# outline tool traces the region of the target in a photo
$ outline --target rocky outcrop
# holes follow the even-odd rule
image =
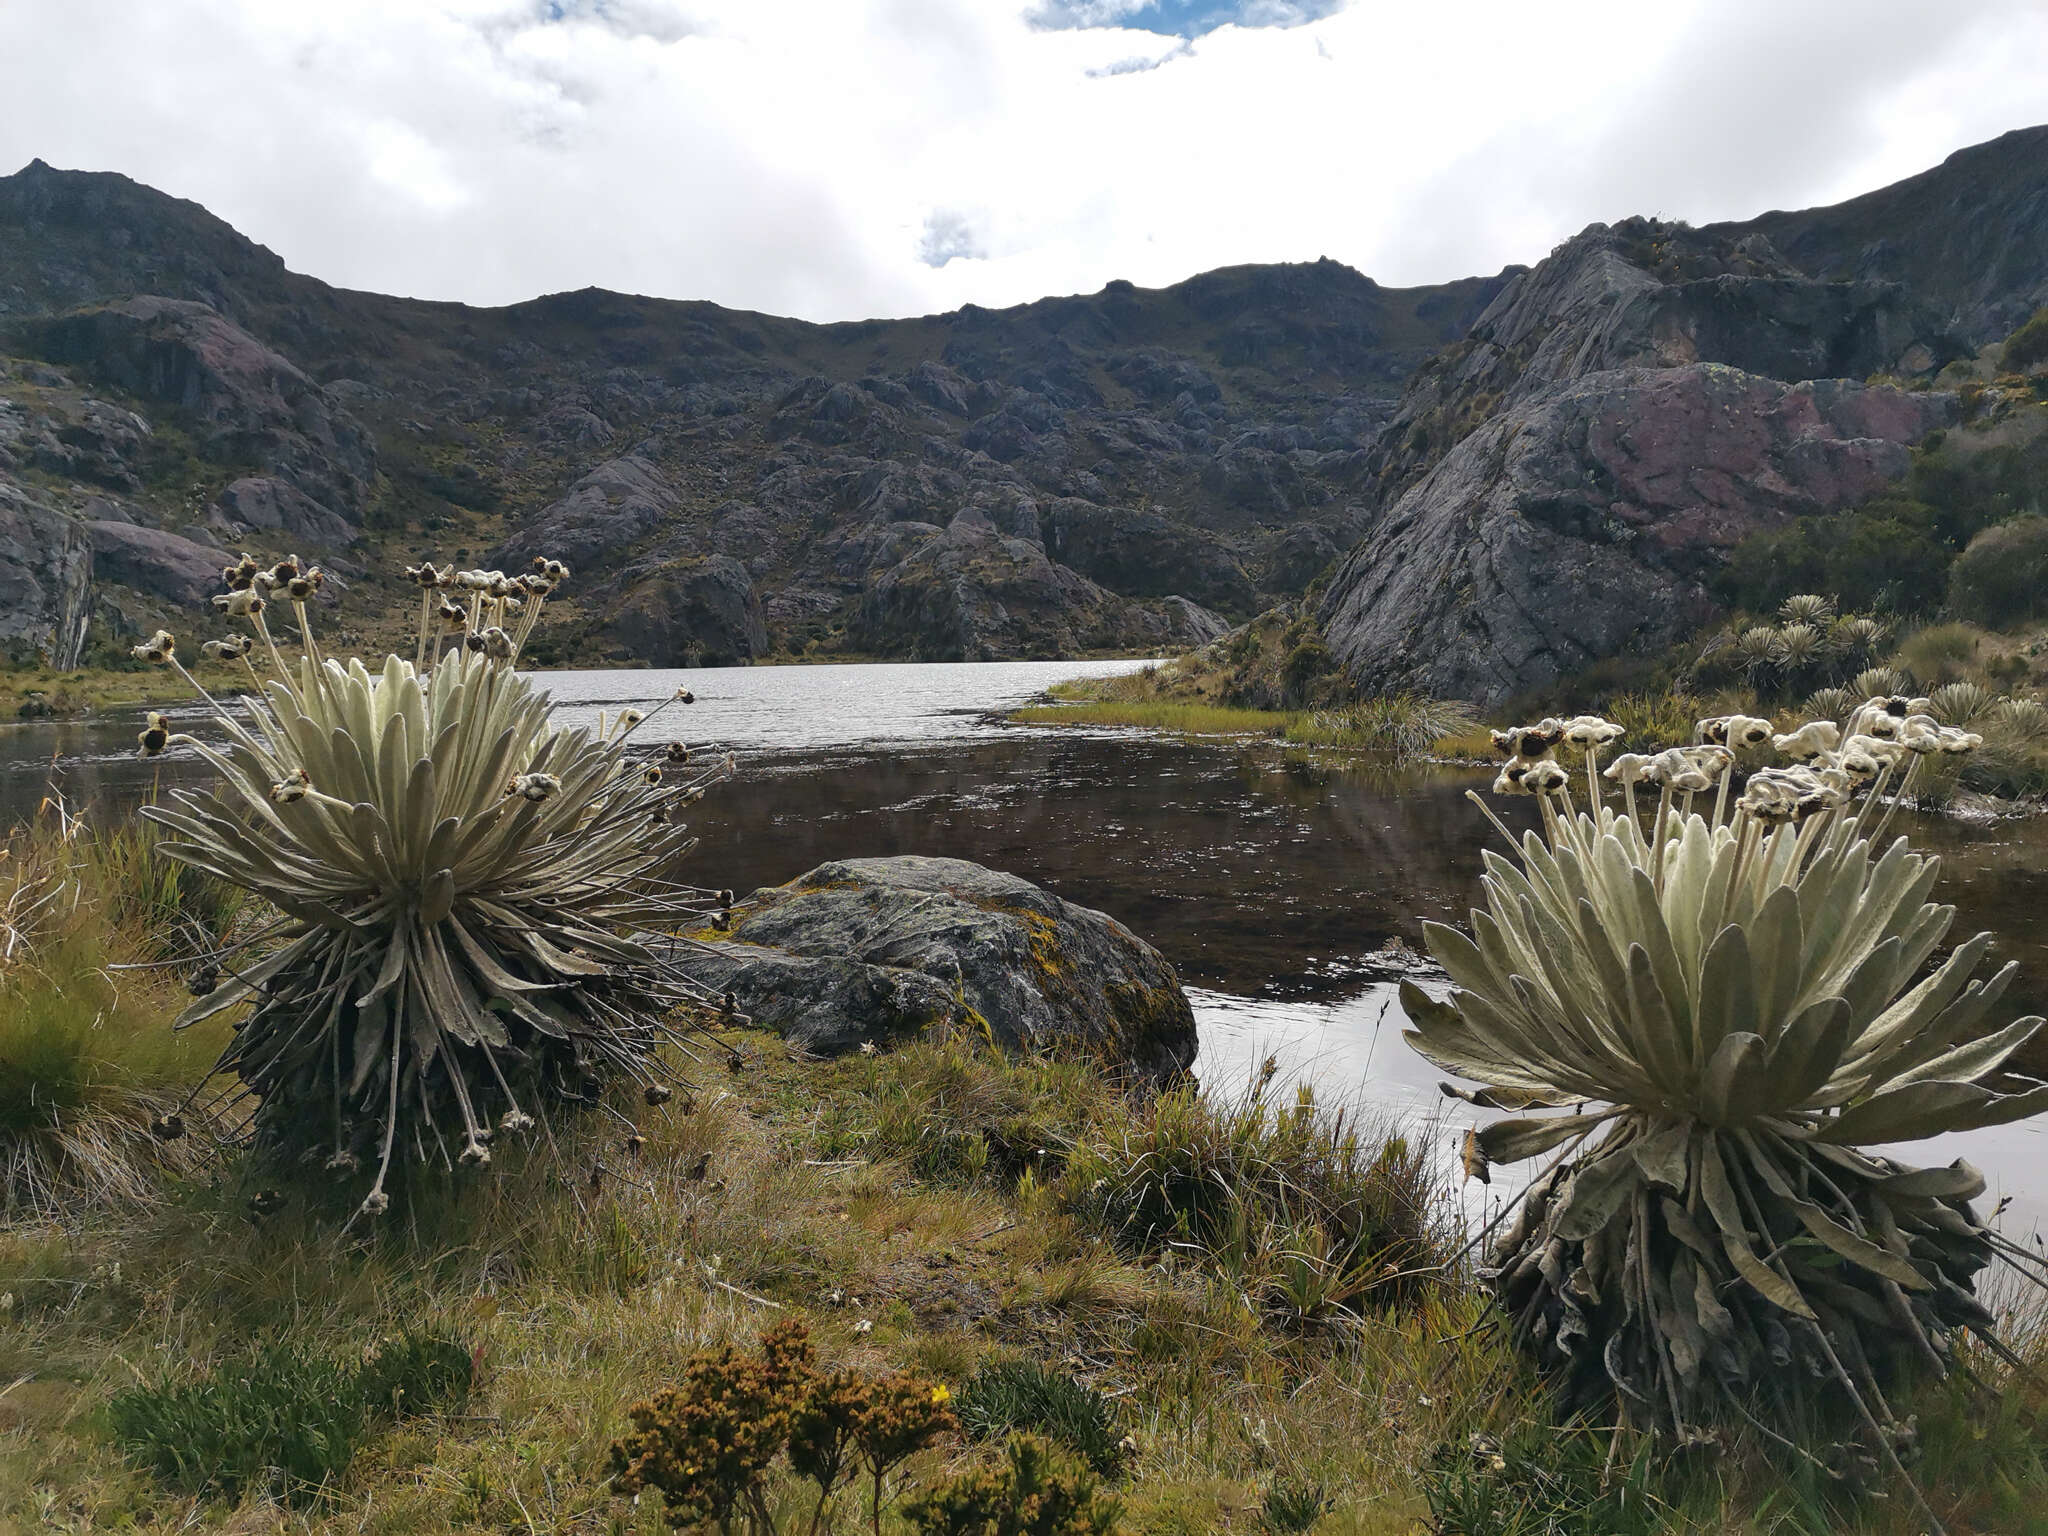
[[[1197,1051],[1193,1014],[1171,966],[1158,952],[1107,915],[1069,903],[1018,877],[952,858],[897,857],[828,862],[785,886],[756,891],[741,907],[730,937],[683,955],[684,966],[717,993],[732,992],[740,1010],[807,1050],[829,1055],[938,1030],[968,1030],[1007,1050],[1083,1055],[1155,1084],[1187,1071]]]
[[[29,491],[0,479],[0,645],[45,658],[58,669],[76,666],[83,649],[91,610],[92,551],[89,537],[82,523],[36,499]]]
[[[604,633],[632,656],[660,667],[726,666],[741,663],[768,651],[768,641],[761,605],[745,566],[727,555],[678,559],[657,567],[634,582],[604,626]]]
[[[1409,687],[1489,705],[1551,685],[1600,658],[1666,647],[1714,615],[1705,582],[1726,550],[1745,535],[1799,515],[1852,505],[1906,472],[1910,444],[1956,418],[1955,398],[1831,380],[1791,385],[1716,364],[1669,369],[1617,369],[1586,375],[1501,413],[1467,436],[1403,495],[1334,575],[1319,616],[1330,647],[1361,687],[1377,692]]]
[[[1436,356],[1408,385],[1399,410],[1369,455],[1366,473],[1384,506],[1390,506],[1474,427],[1548,390],[1617,368],[1662,368],[1711,361],[1777,379],[1863,378],[1874,373],[1930,373],[1960,350],[1937,313],[1895,283],[1815,280],[1795,269],[1759,234],[1711,236],[1657,220],[1630,219],[1613,226],[1593,225],[1506,286],[1465,337]]]
[[[1255,587],[1232,552],[1215,537],[1150,512],[1099,506],[1075,499],[1059,499],[1046,506],[1040,518],[1046,554],[1108,589],[1133,598],[1179,595],[1206,606],[1244,615],[1256,605]]]
[[[1318,612],[1330,649],[1361,689],[1420,688],[1489,705],[1555,684],[1598,659],[1660,650],[1715,616],[1707,581],[1736,541],[1790,518],[1858,503],[1907,471],[1910,445],[1956,418],[1953,397],[1856,383],[1871,374],[1928,376],[1960,350],[1942,316],[1896,283],[1808,278],[1756,231],[1707,233],[1636,218],[1588,229],[1508,285],[1463,338],[1418,373],[1366,469],[1381,508],[1331,578]]]
[[[2048,165],[2048,126],[2035,126],[1957,151],[1936,168],[1834,206],[1795,212],[1770,212],[1735,226],[1711,226],[1703,233],[1760,232],[1798,268],[1817,277],[1869,279],[1900,283],[1937,308],[1972,350],[2005,337],[2048,301],[2048,195],[2042,177]]]
[[[487,557],[494,566],[520,570],[535,556],[561,560],[577,572],[616,564],[638,542],[666,524],[678,509],[677,497],[659,469],[645,458],[629,455],[602,463],[575,483],[568,492]]]
[[[145,295],[21,325],[20,339],[33,354],[70,367],[137,400],[168,408],[189,427],[201,455],[219,465],[251,467],[288,483],[342,526],[359,527],[376,470],[376,452],[370,433],[295,364],[203,303]]]
[[[1235,619],[1299,599],[1363,538],[1398,554],[1394,526],[1420,526],[1407,495],[1491,422],[1546,428],[1543,400],[1602,376],[1724,365],[1766,380],[1928,378],[1949,356],[2004,335],[2048,295],[2048,130],[2032,130],[1963,152],[1927,174],[1846,204],[1697,230],[1641,219],[1593,227],[1534,268],[1412,289],[1387,288],[1334,261],[1234,267],[1150,291],[1127,282],[1005,309],[827,325],[586,288],[495,310],[342,291],[297,272],[200,209],[116,176],[31,167],[0,181],[0,465],[60,512],[113,492],[146,524],[184,530],[208,499],[219,505],[206,525],[261,549],[327,545],[364,533],[391,566],[426,553],[512,569],[543,553],[576,567],[576,628],[557,630],[569,653],[641,634],[667,658],[710,630],[752,641],[733,580],[698,576],[700,623],[658,618],[657,573],[717,556],[745,566],[773,648],[820,655],[1027,656],[1173,646],[1217,612]],[[1584,493],[1558,460],[1523,489],[1538,504]],[[1760,515],[1807,502],[1795,492],[1763,488]],[[1419,612],[1374,620],[1399,632],[1435,633]],[[1469,465],[1435,482],[1478,504]],[[1630,563],[1618,590],[1669,594]],[[1728,503],[1703,501],[1675,524],[1716,520]],[[1377,650],[1360,665],[1374,678],[1404,675]],[[403,595],[370,582],[354,601],[390,605]],[[1657,616],[1639,614],[1632,644],[1656,633]],[[1541,675],[1524,653],[1502,675]],[[455,556],[464,537],[499,548]],[[613,632],[614,604],[639,605]]]
[[[348,542],[359,531],[347,521],[287,480],[274,476],[241,477],[224,488],[216,506],[227,520],[243,529],[275,534],[295,545],[335,546]]]
[[[205,609],[212,595],[223,588],[223,552],[173,533],[121,521],[101,520],[87,524],[91,542],[91,571],[96,581],[121,585],[181,606]]]
[[[857,649],[921,660],[987,660],[1076,655],[1090,650],[1163,648],[1187,644],[1223,622],[1200,605],[1178,596],[1155,604],[1128,600],[1051,558],[1039,542],[1005,534],[977,507],[961,512],[943,532],[910,524],[890,525],[902,556],[873,577],[857,607],[849,633]]]

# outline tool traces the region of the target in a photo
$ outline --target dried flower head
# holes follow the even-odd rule
[[[137,659],[154,664],[164,664],[172,659],[175,649],[175,638],[166,630],[158,629],[152,636],[133,648],[132,653]]]

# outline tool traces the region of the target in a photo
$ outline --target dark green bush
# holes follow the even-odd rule
[[[2028,513],[1996,525],[1976,535],[1948,572],[1949,607],[1958,617],[1998,629],[2048,615],[2048,517]]]
[[[1083,1458],[1096,1472],[1110,1476],[1121,1461],[1122,1428],[1113,1402],[1069,1374],[1029,1360],[1010,1360],[984,1364],[960,1391],[953,1405],[963,1427],[974,1438],[992,1438],[1014,1431],[1040,1431]]]
[[[281,1342],[197,1381],[140,1387],[117,1394],[107,1408],[113,1439],[142,1464],[182,1489],[234,1498],[252,1486],[271,1486],[287,1502],[300,1499],[345,1472],[360,1444],[380,1420],[458,1407],[467,1400],[473,1377],[473,1355],[468,1346],[452,1338],[410,1331],[380,1347],[360,1366]]]
[[[2006,340],[2002,354],[2002,364],[2005,369],[2022,373],[2035,364],[2048,359],[2048,306],[2039,310]]]
[[[402,1418],[446,1410],[456,1410],[466,1405],[474,1380],[475,1358],[469,1346],[454,1338],[409,1330],[379,1346],[360,1372],[358,1389],[367,1410]]]
[[[354,1368],[282,1343],[196,1382],[140,1387],[119,1393],[109,1404],[108,1415],[115,1442],[160,1477],[189,1492],[216,1492],[232,1500],[249,1487],[273,1484],[282,1498],[292,1502],[346,1471],[365,1433],[367,1414]]]

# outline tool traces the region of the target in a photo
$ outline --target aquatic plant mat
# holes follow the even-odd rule
[[[662,1531],[654,1499],[636,1508],[607,1489],[609,1445],[628,1430],[627,1409],[671,1384],[693,1350],[728,1343],[746,1351],[777,1321],[806,1322],[823,1368],[918,1372],[987,1407],[987,1432],[918,1455],[892,1512],[960,1470],[1000,1470],[1012,1427],[1095,1446],[1095,1429],[1131,1440],[1106,1482],[1130,1532],[1314,1531],[1409,1536],[1436,1518],[1442,1531],[1915,1532],[1907,1498],[1853,1498],[1816,1470],[1743,1439],[1667,1467],[1627,1456],[1603,1485],[1608,1436],[1556,1424],[1534,1376],[1489,1328],[1481,1296],[1459,1275],[1385,1310],[1306,1325],[1246,1301],[1245,1278],[1195,1248],[1128,1253],[1064,1183],[1071,1145],[1110,1149],[1138,1135],[1131,1111],[1084,1065],[997,1062],[962,1046],[924,1045],[827,1064],[792,1062],[773,1036],[726,1034],[669,1104],[651,1114],[625,1084],[616,1090],[647,1138],[636,1154],[607,1114],[576,1117],[553,1153],[507,1146],[489,1180],[449,1181],[350,1231],[296,1198],[252,1221],[259,1176],[237,1161],[164,1188],[161,1206],[81,1208],[70,1228],[17,1224],[0,1233],[0,1529],[354,1533]],[[117,1396],[146,1387],[219,1383],[273,1351],[353,1367],[405,1332],[468,1344],[477,1365],[467,1400],[404,1416],[369,1414],[345,1465],[284,1505],[278,1479],[257,1474],[234,1492],[190,1490],[124,1451],[106,1414]],[[1965,1342],[1961,1358],[2003,1397],[1983,1401],[1961,1376],[1895,1398],[1920,1424],[1915,1474],[1950,1531],[2028,1531],[2048,1504],[2035,1382]],[[1003,1157],[924,1159],[897,1102],[943,1096],[950,1145],[984,1134],[1036,1153],[1022,1174]],[[803,1530],[815,1492],[791,1478],[767,1490],[787,1529]],[[2023,1320],[2007,1326],[2028,1360],[2040,1358]],[[313,1368],[268,1377],[282,1397]]]

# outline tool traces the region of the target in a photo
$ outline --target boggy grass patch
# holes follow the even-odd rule
[[[1334,1505],[1313,1527],[1322,1536],[1413,1536],[1430,1512],[1420,1473],[1438,1446],[1470,1460],[1472,1436],[1552,1428],[1531,1372],[1505,1348],[1464,1276],[1453,1270],[1393,1304],[1311,1329],[1282,1327],[1223,1261],[1196,1247],[1123,1257],[1058,1175],[930,1179],[876,1140],[831,1141],[881,1100],[894,1064],[926,1084],[944,1045],[829,1063],[791,1061],[768,1036],[744,1035],[745,1071],[717,1070],[654,1116],[635,1111],[646,1140],[636,1153],[609,1115],[578,1115],[557,1126],[552,1154],[508,1161],[496,1178],[397,1200],[387,1222],[347,1234],[301,1199],[251,1225],[242,1170],[228,1166],[219,1189],[188,1181],[160,1206],[91,1208],[67,1229],[0,1230],[0,1290],[17,1298],[0,1319],[0,1389],[0,1435],[0,1529],[272,1530],[355,1536],[551,1530],[653,1534],[663,1527],[653,1498],[632,1511],[609,1486],[608,1447],[628,1432],[627,1408],[677,1381],[681,1360],[795,1318],[809,1325],[822,1369],[876,1377],[911,1369],[961,1395],[984,1363],[1025,1360],[1081,1379],[1114,1403],[1128,1451],[1115,1490],[1129,1533],[1258,1531],[1275,1487],[1328,1491]],[[481,1348],[484,1367],[467,1408],[378,1426],[313,1501],[279,1512],[260,1479],[235,1501],[179,1493],[129,1461],[107,1432],[105,1405],[164,1360],[201,1362],[184,1381],[245,1363],[259,1338],[342,1361],[409,1325]],[[2048,1500],[2033,1416],[2042,1405],[2024,1382],[1994,1411],[1958,1387],[1897,1402],[1921,1418],[1920,1479],[1952,1531],[2021,1532]],[[1811,1530],[1904,1536],[1915,1528],[1905,1500],[1844,1502],[1828,1524],[1799,1515],[1777,1458],[1734,1444],[1692,1479],[1651,1466],[1649,1489],[1671,1510],[1669,1530],[1730,1536]],[[1135,1109],[1077,1075],[1046,1112],[1082,1145],[1121,1140]],[[1000,1435],[969,1442],[917,1467],[910,1497],[1004,1463]],[[989,1057],[971,1061],[993,1101],[1067,1081],[1065,1068]],[[780,1468],[766,1491],[783,1529],[805,1529],[816,1489]],[[864,1529],[867,1499],[840,1496],[841,1517]],[[904,1536],[901,1501],[883,1529]]]
[[[1120,1102],[1113,1081],[1096,1064],[1039,1057],[1009,1061],[985,1044],[965,1037],[911,1043],[886,1055],[850,1057],[825,1069],[835,1076],[834,1092],[817,1106],[813,1145],[819,1158],[884,1157],[900,1160],[921,1177],[938,1182],[966,1182],[984,1176],[1010,1181],[1031,1168],[1042,1180],[1063,1165],[1069,1148],[1085,1124],[1112,1111]]]
[[[1076,1208],[1104,1226],[1129,1251],[1148,1254],[1191,1253],[1220,1268],[1266,1307],[1295,1322],[1309,1322],[1354,1312],[1369,1303],[1400,1300],[1443,1276],[1456,1239],[1452,1210],[1436,1164],[1392,1124],[1373,1124],[1357,1111],[1320,1106],[1305,1085],[1291,1104],[1273,1105],[1261,1079],[1227,1100],[1187,1087],[1168,1091],[1083,1140],[1070,1161],[1064,1186]]]
[[[247,1359],[187,1382],[168,1380],[118,1393],[107,1408],[111,1436],[140,1464],[185,1491],[235,1497],[249,1487],[268,1486],[287,1502],[302,1502],[346,1470],[367,1435],[383,1421],[463,1405],[473,1384],[473,1358],[467,1344],[449,1337],[408,1332],[379,1346],[367,1360],[351,1362],[282,1342],[260,1350]]]
[[[177,1034],[166,1026],[182,995],[173,971],[148,966],[172,945],[177,928],[226,920],[201,881],[179,873],[157,878],[149,868],[146,833],[98,835],[55,812],[0,843],[0,1205],[9,1215],[74,1216],[88,1203],[150,1200],[163,1169],[190,1170],[205,1153],[202,1136],[164,1143],[151,1135],[152,1120],[169,1110],[220,1047],[228,1032],[222,1024]]]

